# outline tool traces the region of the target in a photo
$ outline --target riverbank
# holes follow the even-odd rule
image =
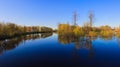
[[[41,33],[52,33],[53,31],[53,29],[49,27],[41,26],[23,26],[12,23],[8,22],[5,23],[3,22],[4,23],[0,22],[0,40],[8,39],[14,37],[24,35],[30,34]]]

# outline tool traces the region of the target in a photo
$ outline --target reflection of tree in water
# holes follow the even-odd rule
[[[94,51],[92,45],[92,40],[91,39],[93,38],[89,37],[81,37],[83,38],[80,37],[78,41],[75,42],[75,47],[77,50],[76,51],[79,49],[83,48],[89,50],[89,54],[88,55],[89,57],[93,57],[94,53]]]
[[[100,36],[100,38],[102,38],[104,40],[111,40],[113,36],[114,35],[109,35],[111,36]]]
[[[90,37],[85,37],[83,36],[79,37],[81,36],[68,35],[58,35],[58,39],[60,43],[64,44],[68,44],[73,43],[75,44],[75,48],[77,49],[84,48],[90,49],[92,45],[92,38]]]
[[[30,39],[35,40],[36,39],[48,37],[52,35],[52,33],[44,33],[40,34],[32,34],[23,36],[17,37],[11,39],[7,39],[2,41],[0,41],[0,54],[1,54],[5,51],[10,50],[15,48],[21,43],[27,40],[32,40]]]
[[[94,40],[98,37],[93,37],[81,36],[77,36],[66,34],[68,35],[59,35],[58,33],[58,38],[59,42],[63,44],[67,44],[74,43],[75,49],[73,51],[74,61],[77,65],[78,61],[78,60],[80,57],[78,53],[78,50],[82,48],[89,50],[88,58],[89,56],[90,58],[94,56],[94,51],[92,45],[92,40]],[[81,58],[81,60],[82,60],[82,59]]]
[[[120,37],[118,36],[116,36],[118,44],[119,48],[120,46]]]
[[[41,36],[43,38],[45,38],[50,36],[54,33],[42,33]]]

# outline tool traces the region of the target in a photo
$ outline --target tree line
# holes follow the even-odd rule
[[[65,34],[63,35],[67,34],[66,35],[70,34],[69,35],[84,36],[92,36],[90,37],[94,36],[92,37],[100,35],[102,37],[106,37],[116,35],[118,37],[120,37],[120,31],[119,33],[120,29],[120,26],[115,28],[113,28],[108,25],[106,25],[98,27],[93,26],[93,13],[90,13],[89,17],[89,21],[83,24],[83,26],[80,26],[75,23],[76,22],[75,20],[73,25],[71,25],[67,23],[61,24],[63,23],[58,24],[58,33],[61,35]],[[74,19],[76,19],[77,15],[76,17],[76,14]],[[75,24],[77,25],[74,25]]]
[[[2,39],[16,36],[25,34],[36,33],[42,33],[51,32],[54,30],[51,28],[47,27],[33,26],[23,26],[12,23],[8,22],[9,23],[4,23],[0,22],[0,39]]]
[[[78,26],[71,25],[66,23],[67,24],[59,24],[58,27],[58,33],[61,35],[66,35],[64,34],[69,35],[83,36],[92,36],[90,37],[94,36],[92,37],[100,35],[102,37],[107,37],[115,35],[118,37],[120,37],[120,26],[115,28],[113,28],[107,25],[102,26],[98,27],[92,27],[88,24],[84,23],[84,26],[80,26],[76,25]]]

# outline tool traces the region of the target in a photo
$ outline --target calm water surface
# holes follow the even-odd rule
[[[35,34],[18,37],[10,39],[4,40],[5,41],[0,41],[0,67],[92,67],[120,67],[120,39],[113,36],[113,37],[104,38],[98,37],[94,38],[80,37],[82,38],[69,37],[65,36],[67,37],[58,36],[57,34],[47,33],[45,34]]]

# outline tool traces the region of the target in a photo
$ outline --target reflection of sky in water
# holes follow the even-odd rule
[[[37,65],[41,66],[44,65],[44,66],[48,65],[49,66],[58,66],[56,65],[63,66],[73,66],[71,67],[80,66],[97,66],[95,67],[102,66],[100,67],[107,66],[114,67],[116,64],[116,66],[120,66],[119,61],[120,63],[120,47],[119,47],[117,38],[112,38],[112,40],[106,40],[99,38],[92,40],[92,47],[90,48],[80,47],[82,48],[76,49],[74,43],[67,44],[63,44],[59,42],[58,43],[58,38],[57,34],[52,34],[54,35],[46,38],[42,38],[34,40],[26,40],[26,41],[19,44],[18,47],[15,48],[7,51],[3,53],[0,57],[0,66],[4,67],[5,66],[13,67],[20,66],[39,66]]]

